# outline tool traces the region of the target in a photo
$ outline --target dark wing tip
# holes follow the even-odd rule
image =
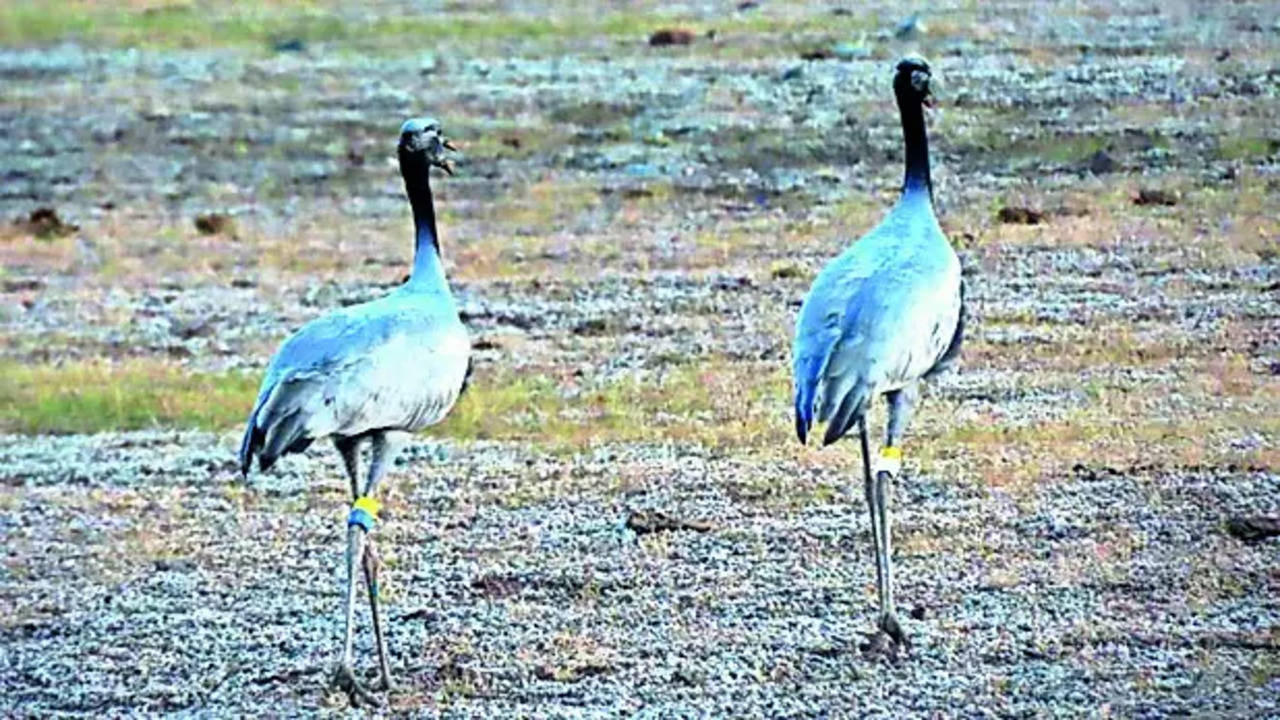
[[[249,418],[238,455],[239,468],[242,479],[246,479],[252,467],[253,458],[261,447],[263,440],[263,432],[256,427],[256,408]]]
[[[828,424],[823,437],[823,447],[828,446],[839,440],[845,433],[848,428],[839,428],[834,424]]]
[[[823,439],[823,445],[827,446],[835,442],[845,435],[856,423],[860,422],[865,408],[865,401],[859,392],[855,390],[848,393],[841,402],[837,410],[828,420]]]
[[[807,445],[807,438],[810,427],[810,422],[797,413],[795,420],[795,428],[798,439],[802,445]]]
[[[259,456],[259,473],[267,473],[275,463],[276,457],[263,454]]]

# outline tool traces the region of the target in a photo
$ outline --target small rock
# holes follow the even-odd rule
[[[830,59],[836,56],[831,48],[824,47],[819,47],[802,52],[800,56],[802,60],[810,61]]]
[[[1228,49],[1222,49],[1215,57],[1216,62],[1223,62],[1231,57],[1231,51]]]
[[[683,28],[670,28],[658,30],[651,34],[648,41],[650,46],[655,47],[660,47],[676,45],[690,45],[694,40],[696,35],[693,31]]]
[[[235,278],[231,280],[230,284],[232,288],[243,289],[252,288],[257,286],[256,280],[245,278]]]
[[[1174,192],[1156,189],[1145,189],[1141,189],[1133,201],[1135,205],[1158,205],[1173,206],[1177,204],[1179,200],[1178,195]]]
[[[1104,150],[1099,150],[1088,158],[1088,169],[1095,175],[1100,175],[1110,173],[1115,170],[1116,164],[1113,158]]]
[[[1280,536],[1280,517],[1253,516],[1255,517],[1237,517],[1227,520],[1227,533],[1245,542],[1255,542],[1273,537]]]
[[[429,623],[435,622],[439,618],[439,613],[430,608],[419,608],[409,611],[399,617],[396,622],[402,622],[420,620]]]
[[[753,0],[745,0],[737,5],[737,10],[741,12],[758,8],[760,3]]]
[[[926,615],[926,610],[924,606],[920,605],[915,605],[910,612],[910,616],[915,620],[920,621],[924,620]]]
[[[222,213],[209,213],[197,215],[194,219],[194,227],[203,235],[212,235],[225,234],[234,236],[234,222],[230,216]]]
[[[38,278],[8,278],[0,282],[0,292],[9,293],[37,291],[45,288],[45,281]]]
[[[470,587],[488,598],[499,599],[509,597],[518,593],[522,588],[522,584],[518,579],[508,576],[490,573],[473,579],[470,583]]]
[[[607,334],[608,330],[608,324],[604,319],[598,318],[590,318],[579,323],[571,330],[575,335],[584,336],[599,336]]]
[[[626,522],[626,527],[639,535],[661,532],[688,530],[699,532],[706,532],[713,529],[713,525],[709,522],[701,520],[689,520],[673,517],[660,511],[635,511],[630,514]]]
[[[1044,212],[1024,207],[1007,206],[1000,209],[998,213],[998,218],[1000,222],[1008,224],[1018,224],[1035,225],[1043,222],[1045,217]]]
[[[302,39],[294,37],[292,38],[279,39],[272,42],[271,48],[274,52],[283,53],[299,53],[305,51],[306,45]]]
[[[775,279],[788,279],[801,277],[806,274],[803,267],[796,263],[788,261],[777,261],[770,267],[770,276]]]
[[[754,283],[749,276],[735,276],[733,277],[721,277],[716,279],[713,283],[713,287],[718,290],[734,290],[747,289],[753,287]]]
[[[69,236],[80,228],[76,225],[67,223],[62,220],[55,209],[50,207],[39,207],[32,211],[26,220],[21,220],[15,223],[15,227],[20,231],[40,239],[45,240]]]
[[[587,660],[568,663],[564,665],[554,665],[550,663],[543,663],[534,668],[534,674],[538,679],[559,682],[576,682],[584,678],[608,673],[612,669],[609,665],[601,661],[595,660]]]
[[[176,336],[184,340],[199,337],[205,337],[210,336],[213,332],[213,327],[206,319],[200,318],[186,322],[175,323],[171,328],[171,333]]]

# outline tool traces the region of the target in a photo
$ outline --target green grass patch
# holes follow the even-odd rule
[[[1266,137],[1255,135],[1229,135],[1218,138],[1216,151],[1219,158],[1225,160],[1257,161],[1266,159],[1280,151],[1280,140],[1273,140]]]
[[[625,375],[591,385],[563,375],[507,368],[482,368],[447,420],[427,433],[461,441],[494,440],[532,444],[550,452],[573,452],[602,444],[645,442],[687,443],[725,451],[752,453],[802,452],[793,441],[789,369],[780,363],[703,359],[699,362],[641,374]],[[1269,466],[1278,459],[1267,440],[1258,449],[1235,450],[1224,439],[1250,433],[1273,439],[1280,431],[1274,411],[1277,396],[1239,361],[1201,368],[1186,389],[1200,396],[1231,397],[1231,409],[1211,408],[1187,417],[1166,418],[1153,411],[1159,392],[1134,394],[1099,388],[1088,405],[1062,418],[1029,423],[1002,423],[983,416],[956,423],[954,404],[934,397],[923,402],[909,442],[912,457],[926,469],[959,457],[993,483],[1038,482],[1048,472],[1066,472],[1073,463],[1089,460],[1131,464],[1156,455],[1176,463],[1239,462]],[[116,363],[96,361],[50,365],[0,364],[0,431],[15,433],[89,433],[159,427],[236,432],[250,409],[259,380],[255,374],[237,372],[194,373],[164,360],[134,359]],[[884,418],[882,406],[873,412],[872,423],[878,430]],[[834,457],[853,457],[853,445]],[[1207,440],[1203,428],[1214,428],[1214,437]],[[1116,426],[1128,428],[1123,436],[1114,435]]]
[[[251,46],[267,47],[276,42],[296,40],[306,44],[324,43],[359,49],[422,49],[422,38],[441,38],[453,43],[471,44],[494,40],[545,40],[567,35],[577,36],[592,29],[607,33],[626,29],[631,23],[612,16],[571,16],[561,22],[553,19],[501,15],[483,16],[427,15],[386,17],[343,14],[315,3],[220,3],[206,9],[196,4],[175,4],[165,7],[138,8],[128,3],[92,3],[64,0],[60,2],[17,2],[0,8],[0,43],[35,46],[70,39],[109,46],[160,48],[197,48]]]
[[[1067,135],[1048,138],[1042,138],[1017,149],[1027,154],[1035,156],[1046,162],[1062,164],[1079,162],[1106,148],[1108,144],[1108,137],[1096,135]]]
[[[642,376],[624,376],[591,388],[540,373],[509,370],[481,371],[445,423],[429,432],[458,439],[524,440],[562,448],[581,448],[598,442],[670,440],[698,442],[713,446],[742,446],[769,442],[788,429],[786,413],[789,384],[784,366],[715,361],[702,365],[682,366]],[[259,376],[242,372],[191,372],[174,363],[149,359],[134,359],[114,363],[95,361],[42,365],[0,363],[0,431],[26,434],[103,432],[165,427],[226,431],[242,423],[254,402]]]
[[[241,372],[193,373],[175,364],[154,360],[132,360],[119,363],[94,361],[47,365],[29,365],[12,362],[0,363],[0,431],[20,433],[88,433],[115,430],[131,430],[158,426],[209,429],[224,429],[243,421],[256,393],[258,377]]]
[[[752,447],[771,442],[788,429],[789,380],[784,366],[713,361],[704,364],[680,366],[642,376],[623,376],[593,388],[558,381],[546,375],[528,375],[512,371],[500,371],[487,376],[482,373],[439,430],[443,434],[459,439],[521,440],[540,443],[550,447],[579,448],[603,442],[686,441],[717,447]]]
[[[586,12],[572,5],[554,6],[538,15],[452,9],[426,14],[383,13],[375,6],[355,13],[342,4],[318,2],[222,2],[209,5],[191,2],[175,2],[162,6],[123,1],[52,0],[45,2],[22,1],[0,4],[0,45],[35,46],[70,40],[97,46],[159,48],[200,48],[269,47],[276,42],[291,41],[362,51],[420,52],[424,49],[446,46],[501,51],[516,45],[528,49],[561,50],[597,39],[631,39],[641,48],[649,33],[662,27],[688,27],[701,36],[706,30],[753,35],[824,32],[843,37],[856,29],[866,29],[868,22],[853,16],[834,17],[824,12],[776,15],[754,13],[717,17],[713,23],[692,16],[647,10]]]

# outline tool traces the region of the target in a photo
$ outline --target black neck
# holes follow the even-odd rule
[[[429,181],[429,164],[421,153],[413,153],[400,150],[399,157],[401,171],[414,216],[416,243],[415,254],[429,251],[439,254],[439,245],[433,199]]]
[[[897,88],[896,93],[902,123],[906,154],[903,192],[925,189],[932,195],[927,136],[922,102],[917,94],[904,88]]]

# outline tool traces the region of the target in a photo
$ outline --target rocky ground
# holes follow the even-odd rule
[[[0,711],[14,717],[66,714],[321,715],[345,712],[326,684],[339,639],[344,492],[335,457],[320,447],[240,483],[232,459],[247,396],[195,427],[162,419],[68,434],[38,401],[85,414],[84,368],[120,379],[164,367],[193,378],[253,377],[286,332],[329,307],[370,298],[401,282],[410,250],[407,212],[390,149],[402,118],[433,113],[461,146],[457,176],[436,181],[446,260],[479,356],[475,386],[447,426],[416,441],[389,482],[378,543],[388,563],[394,710],[451,717],[1266,716],[1280,713],[1280,579],[1265,522],[1280,515],[1280,164],[1280,15],[1269,3],[1078,3],[1054,13],[1030,3],[945,4],[911,24],[891,5],[851,14],[826,3],[701,3],[675,11],[626,4],[587,20],[567,7],[333,9],[352,29],[340,34],[310,15],[267,39],[235,36],[234,9],[193,40],[157,20],[186,6],[127,5],[150,35],[135,49],[108,25],[60,36],[42,25],[0,47],[0,365],[11,378],[31,372],[63,394],[0,383],[0,610]],[[900,136],[887,83],[892,59],[911,49],[928,55],[943,88],[930,121],[940,215],[964,262],[973,316],[962,368],[934,382],[913,429],[894,507],[896,580],[914,652],[893,662],[864,649],[876,595],[854,447],[799,448],[790,432],[787,359],[794,310],[820,264],[881,215],[900,182]],[[688,45],[650,46],[650,32],[689,28]]]

